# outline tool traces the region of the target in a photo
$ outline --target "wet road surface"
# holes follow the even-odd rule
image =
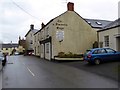
[[[30,56],[12,56],[8,57],[8,63],[5,68],[4,68],[2,77],[3,79],[2,84],[3,82],[3,88],[118,88],[118,82],[114,80],[107,78],[104,77],[90,72],[67,65],[66,65],[59,63],[47,61],[36,57]]]

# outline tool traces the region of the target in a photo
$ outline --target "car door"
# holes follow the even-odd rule
[[[95,50],[94,54],[95,58],[99,58],[103,61],[105,61],[107,58],[108,57],[106,51],[103,49],[97,49],[99,50]]]
[[[115,51],[113,49],[107,48],[106,47],[106,51],[108,56],[108,60],[113,60],[117,59],[117,55]]]

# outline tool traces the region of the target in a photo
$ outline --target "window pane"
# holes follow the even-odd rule
[[[106,49],[107,53],[114,53],[114,50],[110,49]]]
[[[109,36],[105,36],[104,38],[105,42],[105,47],[109,47]]]

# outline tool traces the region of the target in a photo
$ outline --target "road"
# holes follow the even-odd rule
[[[3,80],[2,81],[3,85],[1,86],[4,88],[118,88],[118,82],[112,79],[101,76],[91,72],[86,71],[82,69],[79,69],[70,65],[67,65],[63,63],[56,62],[52,62],[35,57],[31,56],[10,56],[9,58],[8,56],[8,61],[6,67],[4,67],[2,75]]]

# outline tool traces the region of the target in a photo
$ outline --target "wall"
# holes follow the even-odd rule
[[[103,47],[105,47],[104,36],[110,35],[109,36],[109,48],[111,48],[117,50],[117,40],[115,36],[116,35],[118,34],[118,28],[114,28],[100,32],[99,33],[99,42],[103,42]]]
[[[28,35],[26,37],[26,50],[33,49],[34,47],[32,43],[31,45],[31,42],[32,40],[34,44],[34,35],[32,31],[30,31]]]
[[[88,49],[92,48],[93,42],[97,40],[97,32],[93,29],[92,29],[90,25],[74,12],[72,11],[67,11],[67,12],[60,16],[55,19],[48,25],[49,29],[49,33],[52,38],[52,58],[54,58],[54,56],[58,55],[59,52],[63,52],[67,53],[70,52],[78,54],[83,53],[85,53],[87,49]],[[56,37],[56,33],[60,31],[61,33],[61,31],[65,33],[64,34],[63,41],[59,42],[58,37]],[[45,53],[48,54],[50,53]],[[47,54],[46,56],[48,56]]]
[[[39,44],[40,38],[40,32],[38,32],[38,33],[34,35],[34,44],[33,45],[34,49],[34,53],[36,56],[40,56],[40,50],[41,52],[40,47],[40,42]]]

